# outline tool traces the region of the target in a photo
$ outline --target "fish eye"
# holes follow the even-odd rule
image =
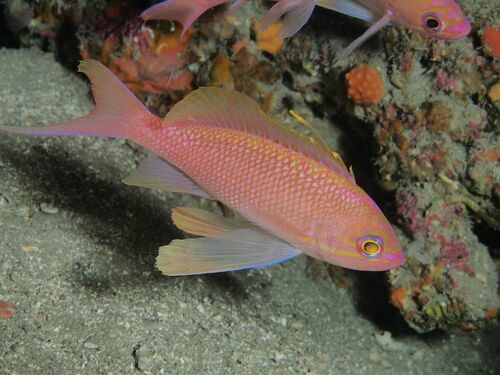
[[[369,235],[362,238],[358,240],[358,249],[362,255],[368,258],[375,258],[379,257],[382,253],[383,247],[383,243],[382,239],[376,236]]]
[[[443,24],[438,16],[434,14],[425,14],[423,18],[426,29],[427,29],[434,32],[438,32],[442,30],[443,26]]]

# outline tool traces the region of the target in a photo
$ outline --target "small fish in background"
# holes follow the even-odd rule
[[[365,41],[381,29],[391,23],[401,25],[416,31],[425,36],[438,39],[453,40],[464,38],[470,31],[471,27],[469,21],[455,0],[309,0],[276,0],[276,4],[268,11],[261,21],[260,27],[264,30],[283,17],[283,25],[280,31],[281,36],[285,38],[293,35],[303,27],[310,17],[316,5],[363,20],[372,24],[365,32],[341,52],[340,58],[347,56]],[[157,19],[164,19],[175,20],[181,23],[184,31],[203,13],[214,6],[230,2],[230,0],[167,0],[152,7],[143,12],[141,16],[144,20]],[[248,0],[240,0],[232,4],[232,9],[242,5]]]
[[[219,88],[199,88],[178,102],[163,119],[149,112],[143,105],[109,69],[92,59],[80,62],[79,71],[85,73],[91,81],[96,107],[89,115],[60,124],[36,127],[16,127],[0,126],[0,130],[20,134],[46,136],[68,136],[81,135],[130,139],[147,148],[155,154],[144,161],[124,182],[133,185],[179,192],[220,201],[240,213],[243,219],[230,219],[198,209],[180,207],[173,210],[172,220],[181,230],[203,237],[177,240],[161,248],[157,261],[158,268],[167,275],[199,274],[261,267],[278,263],[303,253],[333,264],[357,270],[382,271],[402,265],[404,256],[395,232],[375,202],[356,184],[353,176],[337,154],[331,151],[321,139],[314,140],[280,125],[264,114],[252,99],[235,91]]]

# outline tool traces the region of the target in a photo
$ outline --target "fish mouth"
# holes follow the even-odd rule
[[[358,261],[354,262],[352,261],[352,257],[347,257],[337,256],[332,259],[327,259],[327,257],[323,260],[335,265],[354,270],[361,271],[387,271],[401,266],[404,262],[404,253],[401,251],[394,253],[385,252],[380,258],[376,258],[368,261],[367,258],[358,258]]]
[[[391,266],[393,266],[390,268],[395,268],[401,266],[404,262],[405,259],[403,251],[400,251],[400,252],[393,254],[386,254],[386,258],[389,257]]]
[[[383,261],[379,263],[379,265],[374,267],[373,270],[378,271],[387,271],[402,266],[404,262],[404,255],[402,252],[395,254],[385,254],[384,260]]]
[[[464,17],[461,22],[457,23],[458,24],[448,26],[442,34],[444,39],[455,40],[457,40],[465,38],[470,32],[472,27],[470,22],[468,18]]]

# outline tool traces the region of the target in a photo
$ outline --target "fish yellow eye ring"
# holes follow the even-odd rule
[[[382,253],[383,247],[383,241],[379,237],[370,235],[361,238],[358,242],[358,248],[362,255],[369,258],[375,258],[379,257]]]
[[[442,30],[443,28],[443,24],[439,17],[436,15],[432,13],[428,13],[423,16],[423,18],[424,24],[426,29],[433,32],[438,32]]]

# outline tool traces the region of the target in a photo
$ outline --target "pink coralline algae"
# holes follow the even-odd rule
[[[392,289],[391,298],[394,305],[401,309],[407,322],[418,331],[425,331],[439,327],[444,328],[450,325],[458,324],[464,329],[468,330],[477,328],[487,320],[486,311],[491,308],[495,308],[498,301],[495,290],[484,287],[488,280],[495,280],[494,268],[485,248],[474,236],[471,230],[465,205],[461,203],[453,203],[448,200],[438,199],[433,196],[430,183],[425,183],[418,187],[407,187],[396,192],[396,202],[403,226],[414,245],[406,247],[407,262],[403,268],[392,271],[390,277]],[[483,310],[478,311],[476,307],[486,304]],[[477,287],[482,293],[473,292]]]
[[[460,241],[455,239],[450,240],[440,233],[436,233],[434,237],[438,240],[441,250],[440,262],[441,260],[446,267],[454,268],[466,272],[469,276],[474,276],[474,271],[468,263],[468,250],[467,245]]]
[[[481,135],[484,129],[488,123],[488,121],[487,117],[483,116],[479,121],[471,121],[468,125],[468,131],[471,138],[477,140]]]
[[[442,90],[449,92],[461,93],[461,89],[459,81],[451,76],[446,71],[442,70],[440,70],[437,75],[437,81],[438,87]]]
[[[418,194],[412,194],[406,195],[401,190],[396,197],[398,204],[398,212],[405,220],[405,226],[414,238],[420,237],[425,238],[426,248],[432,254],[433,248],[440,249],[436,257],[447,267],[453,268],[465,272],[471,276],[474,276],[474,272],[468,263],[468,248],[466,244],[455,237],[454,230],[459,222],[466,224],[466,214],[463,205],[459,204],[448,203],[436,205],[431,203],[427,206],[429,202],[425,202],[427,208],[423,211],[418,207],[423,203],[418,201]]]

